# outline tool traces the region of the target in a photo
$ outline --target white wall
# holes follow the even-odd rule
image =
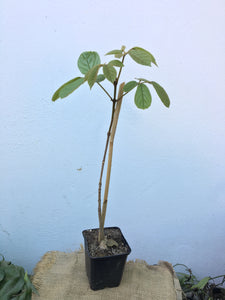
[[[97,50],[104,61],[108,58],[103,56],[107,51],[126,45],[128,49],[134,46],[144,47],[155,55],[159,66],[150,68],[135,64],[131,59],[127,58],[123,79],[127,81],[139,76],[146,77],[162,84],[170,96],[172,105],[169,109],[165,108],[154,93],[151,109],[144,111],[138,110],[133,103],[133,93],[124,99],[115,142],[115,148],[106,225],[120,226],[132,248],[130,259],[141,258],[153,265],[160,259],[187,264],[199,276],[224,274],[225,264],[225,136],[224,132],[225,108],[224,94],[225,4],[223,0],[209,0],[183,1],[179,0],[111,1],[89,0],[85,1],[59,0],[20,1],[4,0],[0,8],[1,52],[0,149],[0,201],[1,205],[0,226],[0,252],[9,260],[22,265],[30,271],[46,251],[55,250],[68,251],[78,249],[82,239],[81,230],[98,226],[97,219],[97,187],[103,150],[110,113],[110,103],[96,85],[91,92],[86,84],[68,98],[53,103],[50,96],[64,82],[80,74],[75,62],[82,51]]]

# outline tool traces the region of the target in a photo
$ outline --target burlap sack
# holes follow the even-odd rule
[[[122,281],[119,287],[113,288],[107,288],[97,291],[92,291],[89,287],[88,280],[85,271],[84,252],[83,249],[70,253],[56,252],[56,251],[46,253],[34,269],[33,283],[39,292],[39,296],[33,295],[32,300],[127,300],[182,300],[182,293],[179,282],[174,273],[172,266],[167,262],[161,262],[156,266],[151,266],[142,260],[131,261],[126,264]]]

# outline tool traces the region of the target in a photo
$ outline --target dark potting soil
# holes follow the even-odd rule
[[[111,239],[115,241],[118,245],[118,246],[114,245],[110,247],[108,245],[107,249],[102,249],[99,247],[98,238],[98,229],[94,229],[86,230],[85,233],[85,238],[87,239],[88,247],[89,252],[92,257],[100,257],[118,255],[122,254],[126,254],[129,250],[129,249],[123,238],[119,229],[117,228],[105,228],[104,230],[105,236],[108,240]]]

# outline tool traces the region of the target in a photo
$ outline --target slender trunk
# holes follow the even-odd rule
[[[110,179],[112,162],[113,148],[114,138],[117,126],[120,110],[122,102],[123,89],[124,83],[122,83],[119,88],[118,99],[120,99],[116,104],[115,111],[113,117],[111,131],[109,135],[110,137],[109,145],[108,160],[107,170],[105,186],[104,199],[102,206],[101,212],[101,216],[99,219],[99,242],[101,242],[104,238],[104,228],[106,212],[108,199],[108,195]]]
[[[101,217],[101,196],[102,180],[104,168],[106,156],[108,148],[109,142],[111,131],[113,120],[114,120],[115,106],[115,104],[117,103],[113,102],[112,109],[111,119],[109,129],[107,133],[107,138],[104,153],[102,163],[100,177],[99,181],[98,196],[98,213],[99,223],[100,225]]]

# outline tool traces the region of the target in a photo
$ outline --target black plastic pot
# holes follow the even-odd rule
[[[127,248],[127,252],[122,254],[118,254],[110,256],[100,257],[93,257],[90,253],[88,247],[88,242],[86,237],[86,233],[91,231],[89,230],[84,230],[82,233],[84,238],[85,250],[85,257],[86,271],[90,286],[92,290],[97,290],[102,289],[106,287],[116,287],[120,284],[122,277],[127,257],[130,254],[131,250],[121,231],[118,227],[108,227],[108,229],[114,229],[118,230],[121,235],[122,240],[124,244]],[[96,228],[91,230],[97,230]]]

